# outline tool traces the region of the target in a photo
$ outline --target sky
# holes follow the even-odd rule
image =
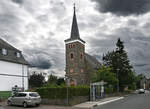
[[[0,0],[0,37],[22,51],[26,60],[33,66],[42,72],[52,73],[58,76],[65,76],[65,45],[64,40],[70,37],[71,28],[73,13],[73,4],[76,3],[76,11],[79,29],[80,33],[80,37],[86,42],[85,48],[86,52],[94,56],[102,63],[102,56],[109,51],[115,50],[115,44],[120,37],[124,41],[125,49],[127,52],[130,60],[137,74],[142,73],[149,77],[150,77],[150,21],[149,23],[150,15],[150,0]]]

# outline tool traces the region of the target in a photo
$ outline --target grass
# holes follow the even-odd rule
[[[0,91],[0,98],[7,98],[11,96],[11,91]]]

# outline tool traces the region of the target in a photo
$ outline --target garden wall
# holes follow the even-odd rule
[[[90,92],[90,88],[87,86],[78,86],[72,87],[60,86],[58,87],[45,87],[36,89],[36,90],[40,95],[42,99],[42,103],[44,104],[57,105],[73,105],[88,101],[89,99]],[[68,100],[67,98],[68,95]]]

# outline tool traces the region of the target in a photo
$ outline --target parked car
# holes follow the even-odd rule
[[[7,104],[10,106],[11,105],[21,105],[25,108],[29,106],[39,106],[41,101],[41,99],[40,95],[36,92],[20,92],[8,98]]]
[[[0,109],[4,109],[4,108],[0,106]]]
[[[144,93],[145,93],[145,90],[143,89],[139,89],[138,92],[139,94]]]

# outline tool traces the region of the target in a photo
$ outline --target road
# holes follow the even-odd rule
[[[93,108],[96,109],[150,109],[150,92],[146,92],[145,94],[136,94],[130,95],[124,98],[124,99],[109,103],[104,105],[100,105],[100,106]]]
[[[71,107],[59,106],[45,105],[44,105],[40,105],[39,107],[28,107],[27,109],[78,109],[76,108]],[[9,106],[5,103],[7,102],[2,102],[4,103],[0,103],[0,109],[26,109],[24,108],[21,106]]]

